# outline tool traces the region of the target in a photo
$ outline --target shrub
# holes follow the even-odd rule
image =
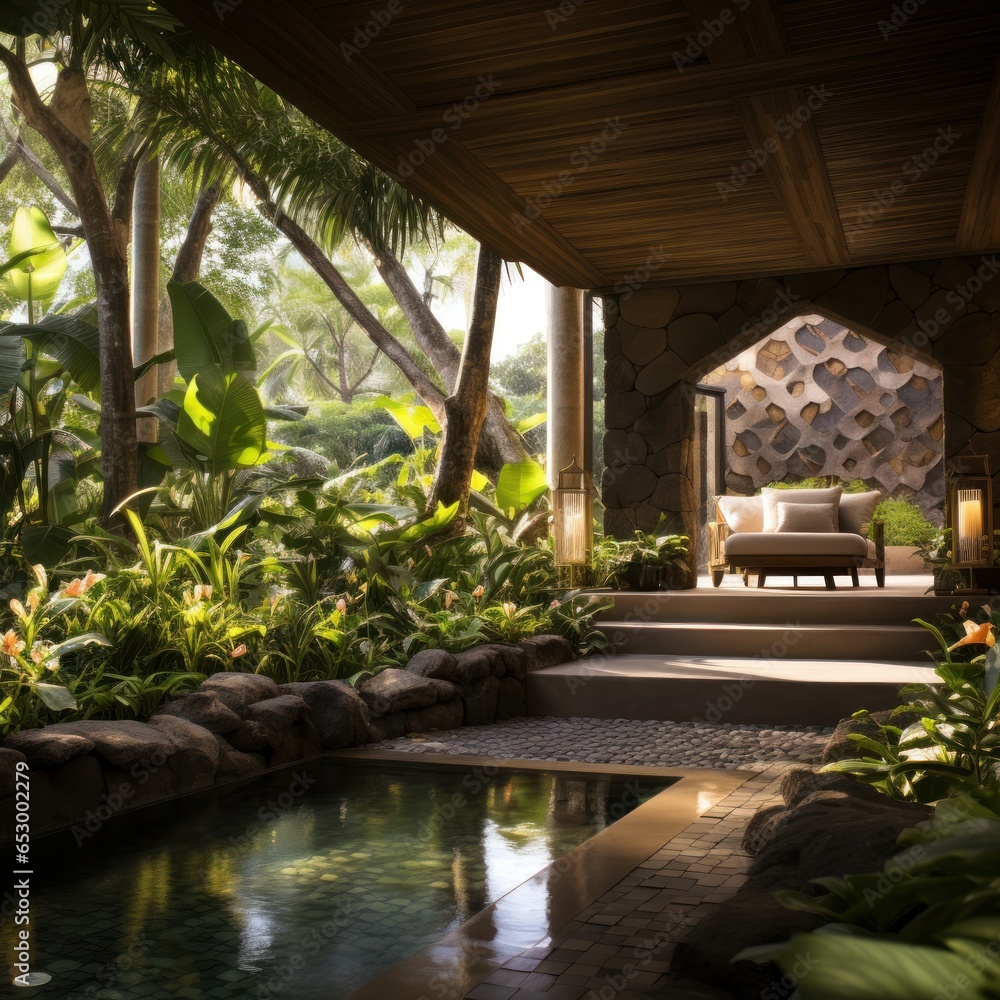
[[[885,526],[885,545],[890,546],[926,546],[937,536],[939,529],[927,520],[920,508],[908,500],[891,498],[880,501],[875,510],[872,520],[882,520]]]
[[[805,478],[794,482],[777,481],[767,484],[768,488],[783,489],[806,489],[829,488],[841,486],[844,493],[863,493],[869,491],[869,486],[863,479],[857,479],[849,481],[842,480],[835,476],[818,476]]]

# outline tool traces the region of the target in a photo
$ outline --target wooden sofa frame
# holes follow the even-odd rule
[[[768,572],[781,571],[781,575],[791,575],[796,587],[799,575],[823,576],[828,590],[836,590],[835,575],[850,573],[853,587],[859,587],[858,568],[870,560],[851,556],[822,556],[758,555],[727,558],[725,554],[725,541],[732,533],[716,502],[716,520],[709,523],[710,542],[709,569],[713,585],[719,588],[726,572],[742,571],[744,585],[749,586],[749,572],[756,572],[758,589],[764,587]],[[877,586],[883,588],[885,583],[885,560],[884,523],[879,520],[871,521],[876,553],[870,564],[874,567]]]

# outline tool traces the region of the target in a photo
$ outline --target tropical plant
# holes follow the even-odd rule
[[[938,536],[940,529],[927,520],[922,511],[917,505],[908,500],[888,498],[880,501],[873,514],[872,521],[881,520],[884,524],[884,532],[885,544],[893,546],[926,547]]]

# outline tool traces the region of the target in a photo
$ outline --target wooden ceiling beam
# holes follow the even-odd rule
[[[747,137],[751,157],[734,167],[730,180],[717,184],[722,200],[741,195],[738,185],[759,169],[768,180],[789,225],[811,263],[821,266],[837,266],[851,259],[813,115],[827,100],[826,94],[813,88],[813,93],[798,89],[766,93],[736,100],[736,111]],[[684,0],[696,29],[703,26],[713,39],[705,51],[713,65],[724,65],[746,60],[778,58],[789,55],[788,41],[775,0],[738,0],[734,6],[727,0]]]
[[[956,241],[958,248],[962,251],[984,246],[1000,246],[1000,59],[997,66],[984,114],[967,186]]]

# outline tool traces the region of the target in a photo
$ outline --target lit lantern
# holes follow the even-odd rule
[[[993,562],[992,485],[987,456],[959,456],[956,460],[949,483],[949,521],[952,533],[952,563],[955,568],[970,570],[968,590],[974,588],[973,569],[990,566]]]
[[[573,462],[558,473],[557,488],[553,492],[553,526],[555,566],[560,567],[589,567],[591,561],[592,539],[592,494],[590,489],[589,474],[577,464],[575,458]]]

